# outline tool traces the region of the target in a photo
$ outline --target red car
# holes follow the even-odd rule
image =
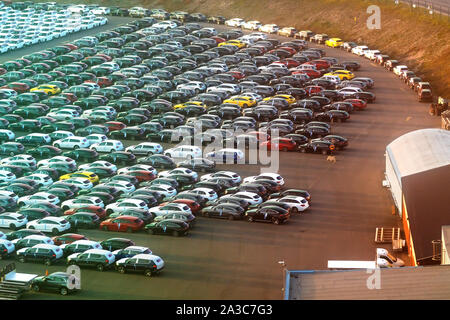
[[[30,86],[24,83],[20,82],[12,82],[0,88],[12,89],[19,93],[23,93],[29,90],[30,88]]]
[[[324,90],[324,88],[320,86],[316,86],[313,85],[305,87],[305,90],[310,96],[314,94],[319,93]]]
[[[362,110],[366,108],[367,106],[367,102],[361,99],[345,99],[344,102],[350,102],[356,110]]]
[[[8,71],[6,69],[2,68],[0,68],[0,75],[2,75],[6,73]]]
[[[61,45],[64,46],[70,49],[71,50],[77,50],[78,48],[79,47],[75,45],[70,43],[66,43],[66,44]]]
[[[288,58],[284,59],[278,62],[284,63],[282,64],[286,65],[289,68],[294,68],[300,65],[300,62],[297,61],[291,58]]]
[[[240,80],[245,78],[246,76],[245,74],[239,71],[233,70],[235,71],[231,71],[227,72],[227,73],[232,75],[235,79]]]
[[[55,245],[57,245],[68,244],[78,240],[88,240],[88,238],[86,236],[78,234],[70,233],[66,233],[68,234],[65,234],[53,237],[52,239]]]
[[[105,87],[110,86],[114,83],[111,80],[106,77],[98,77],[97,80],[97,84],[101,87]]]
[[[191,210],[194,215],[198,212],[201,208],[200,204],[193,200],[185,199],[177,199],[170,202],[172,203],[181,203],[187,205]],[[161,203],[160,206],[163,206],[169,203],[169,202],[164,202],[166,203]]]
[[[105,218],[106,216],[106,211],[102,208],[98,206],[92,206],[94,205],[90,206],[89,206],[71,209],[65,211],[64,214],[65,215],[71,215],[78,212],[85,212],[94,213],[101,219]]]
[[[260,143],[260,148],[267,148],[267,150],[273,150],[288,151],[292,151],[296,150],[296,144],[292,139],[288,138],[277,138],[272,140]]]
[[[297,52],[294,48],[285,46],[281,46],[276,49],[282,49],[287,51],[292,55],[296,54]]]
[[[105,54],[99,53],[95,55],[103,58],[104,58],[108,61],[111,61],[112,59],[112,57]]]
[[[136,171],[132,171],[127,173],[127,175],[133,176],[137,179],[139,183],[145,181],[150,181],[156,179],[156,175],[149,171],[145,170],[138,170]]]
[[[61,93],[60,95],[65,97],[71,101],[72,102],[74,102],[79,99],[76,97],[77,96],[71,93]]]
[[[111,131],[120,130],[126,128],[126,125],[124,123],[116,121],[110,121],[103,124],[107,127],[108,127],[110,133]]]
[[[100,223],[100,230],[110,231],[129,232],[137,231],[142,229],[144,225],[144,221],[143,220],[133,216],[128,216],[124,215],[116,218],[108,219]]]
[[[254,45],[250,48],[254,48],[252,49],[256,48],[260,50],[261,52],[261,54],[263,54],[267,52],[268,50],[268,48],[261,45]]]
[[[212,36],[214,37],[210,37],[215,40],[217,44],[222,43],[220,42],[225,42],[226,40],[226,39],[216,36]]]
[[[308,69],[304,70],[300,70],[292,72],[292,75],[297,74],[305,74],[309,76],[309,77],[314,79],[315,78],[321,77],[321,73],[319,71],[311,69]]]
[[[328,61],[324,60],[314,60],[310,61],[303,64],[308,64],[315,65],[317,69],[317,70],[328,69],[330,67],[330,63]]]

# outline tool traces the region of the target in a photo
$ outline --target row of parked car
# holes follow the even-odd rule
[[[10,6],[2,6],[0,9],[0,53],[4,53],[35,44],[53,40],[81,30],[87,30],[107,23],[107,17],[99,17],[92,14],[83,16],[77,15],[72,15],[71,11],[64,10],[57,11],[53,10],[43,11],[30,7],[23,10],[18,10],[14,9]]]

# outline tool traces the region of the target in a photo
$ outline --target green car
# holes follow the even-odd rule
[[[68,64],[77,61],[75,57],[71,55],[63,54],[58,56],[53,59],[54,60],[61,65]]]
[[[75,228],[90,229],[96,229],[99,227],[100,221],[99,217],[94,213],[86,212],[78,212],[71,215],[66,216],[65,219],[69,221],[71,225],[75,227]]]
[[[83,81],[81,77],[79,75],[75,74],[69,74],[55,80],[60,81],[61,81],[68,84],[68,86],[78,85],[82,83],[83,83]]]
[[[133,164],[136,162],[136,158],[132,153],[123,151],[115,151],[117,152],[112,152],[108,154],[102,155],[99,158],[99,160],[107,161],[112,163],[115,164],[121,163],[122,164]]]
[[[53,179],[51,180],[57,181],[60,176],[59,172],[55,169],[54,169],[47,167],[41,166],[33,172],[31,173],[34,174],[44,174],[49,176]]]
[[[33,156],[34,157],[46,158],[50,158],[62,154],[62,150],[53,146],[49,145],[44,145],[38,147],[27,150],[26,153]]]
[[[26,78],[25,74],[23,72],[17,71],[11,71],[2,75],[1,78],[2,78],[8,82],[12,82],[20,80]]]
[[[38,84],[42,84],[47,83],[53,80],[54,80],[52,76],[48,74],[42,73],[43,74],[38,74],[34,76],[30,77],[30,79],[35,80]]]
[[[23,117],[17,115],[11,114],[5,114],[7,115],[3,115],[1,119],[2,119],[0,126],[0,127],[5,128],[3,127],[6,123],[6,126],[11,123],[16,123],[21,121],[24,120]]]
[[[20,183],[11,183],[11,184],[0,189],[5,190],[13,192],[19,197],[20,197],[33,194],[37,191],[34,188],[26,184]]]
[[[64,156],[69,157],[76,160],[82,160],[88,162],[95,161],[98,159],[99,155],[96,151],[86,148],[79,148],[79,149],[68,151],[63,153]]]
[[[51,108],[55,108],[60,107],[71,104],[71,100],[63,96],[54,96],[56,97],[51,97],[42,101],[41,103],[48,105]]]
[[[53,188],[47,191],[47,192],[59,198],[61,200],[59,201],[64,201],[70,199],[74,197],[74,193],[71,191],[67,189],[59,188]]]
[[[107,127],[103,125],[91,125],[86,127],[77,129],[75,132],[76,135],[80,136],[84,136],[92,134],[101,134],[106,135],[109,131],[108,127]]]
[[[71,132],[75,130],[75,125],[72,123],[68,121],[59,121],[61,122],[57,122],[43,126],[41,129],[42,132],[46,133],[50,133],[57,130],[71,131]]]
[[[92,123],[91,122],[89,119],[79,117],[75,117],[69,120],[69,122],[72,122],[74,124],[75,128],[80,128],[88,126]]]
[[[15,131],[28,132],[38,132],[40,129],[41,125],[39,121],[31,119],[27,119],[16,123],[12,123],[8,125],[8,129]],[[19,139],[23,137],[20,137],[16,139]]]
[[[26,208],[28,209],[23,209],[19,212],[26,217],[28,221],[30,221],[44,218],[51,215],[50,214],[50,213],[43,209],[39,208]]]
[[[57,55],[61,55],[69,53],[71,50],[71,49],[65,46],[55,46],[55,47],[48,49],[53,52]]]
[[[38,117],[43,116],[47,114],[47,112],[44,108],[40,106],[30,105],[31,106],[27,106],[21,107],[13,111],[13,115],[14,114],[21,116],[26,119],[34,119]]]
[[[41,291],[54,291],[59,293],[62,295],[66,295],[69,293],[75,292],[79,290],[79,287],[77,287],[75,278],[71,274],[63,272],[55,272],[47,276],[41,276],[34,278],[31,282],[31,286],[32,290],[36,292]]]
[[[36,103],[40,101],[39,95],[35,93],[29,92],[21,94],[18,95],[14,98],[12,99],[18,104],[16,105],[23,106],[28,105],[32,103]]]

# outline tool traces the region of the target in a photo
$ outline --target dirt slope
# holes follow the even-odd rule
[[[274,23],[280,26],[293,26],[300,30],[309,29],[317,33],[326,33],[331,36],[336,36],[348,41],[354,41],[382,51],[406,64],[420,76],[433,84],[435,93],[446,96],[450,99],[450,18],[437,16],[433,18],[422,9],[416,9],[415,13],[406,5],[395,5],[392,0],[365,1],[360,0],[225,0],[129,0],[125,2],[116,0],[101,1],[101,5],[115,5],[131,7],[136,5],[140,5],[150,8],[164,8],[169,11],[180,10],[191,12],[199,12],[209,15],[222,15],[228,18],[235,17],[246,19],[258,20],[264,23]],[[365,11],[370,4],[375,4],[381,7],[381,30],[369,30],[365,24],[369,14]]]

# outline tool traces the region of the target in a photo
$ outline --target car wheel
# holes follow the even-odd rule
[[[75,149],[79,149],[79,147],[80,146],[76,145],[72,148]]]
[[[301,153],[306,153],[306,149],[302,148],[300,150]]]
[[[252,216],[248,216],[247,220],[250,222],[253,222],[254,220]]]
[[[174,237],[178,237],[179,236],[179,232],[177,231],[173,231],[172,234]]]
[[[285,147],[284,146],[281,150],[281,151],[286,152],[289,150]]]
[[[110,152],[115,152],[117,150],[114,149],[110,149]]]
[[[29,229],[35,229],[35,227],[34,226],[30,226]]]
[[[145,276],[150,277],[152,276],[152,271],[150,269],[146,269],[144,272]]]
[[[133,231],[134,230],[130,227],[128,227],[126,231],[129,233],[132,233]]]
[[[10,152],[10,156],[14,156],[15,153],[14,152]]]
[[[52,233],[53,235],[57,235],[59,233],[58,229],[54,228],[53,230],[52,228]]]
[[[104,265],[102,264],[98,264],[96,267],[97,270],[101,272],[104,271]]]
[[[102,230],[105,231],[109,231],[107,226],[103,226]]]
[[[60,294],[64,296],[68,294],[68,289],[64,287],[62,287],[59,292],[60,292]]]
[[[168,153],[165,155],[169,157],[172,158],[172,155],[169,153]]]
[[[97,149],[95,148],[90,149],[93,150],[95,152],[97,152]]]
[[[117,269],[119,273],[124,274],[125,272],[126,271],[124,267],[120,266],[117,268]]]
[[[279,225],[280,224],[280,220],[275,218],[273,218],[272,221],[274,224]]]
[[[151,229],[147,229],[146,232],[149,234],[153,235],[154,233],[155,232]]]
[[[32,289],[33,291],[38,292],[40,291],[40,289],[39,285],[35,284],[33,286],[32,284]]]
[[[147,153],[147,156],[149,156],[153,155],[153,151],[152,153],[151,151]]]
[[[21,256],[21,257],[18,258],[18,261],[22,263],[25,263],[26,262],[26,258]]]
[[[58,144],[53,145],[57,148],[60,148],[60,145]]]
[[[298,208],[294,207],[292,207],[291,210],[292,213],[294,214],[298,213]]]
[[[16,230],[16,226],[14,224],[10,224],[9,227],[11,230]]]
[[[45,259],[44,263],[46,266],[50,266],[51,264],[51,260],[49,259]]]

